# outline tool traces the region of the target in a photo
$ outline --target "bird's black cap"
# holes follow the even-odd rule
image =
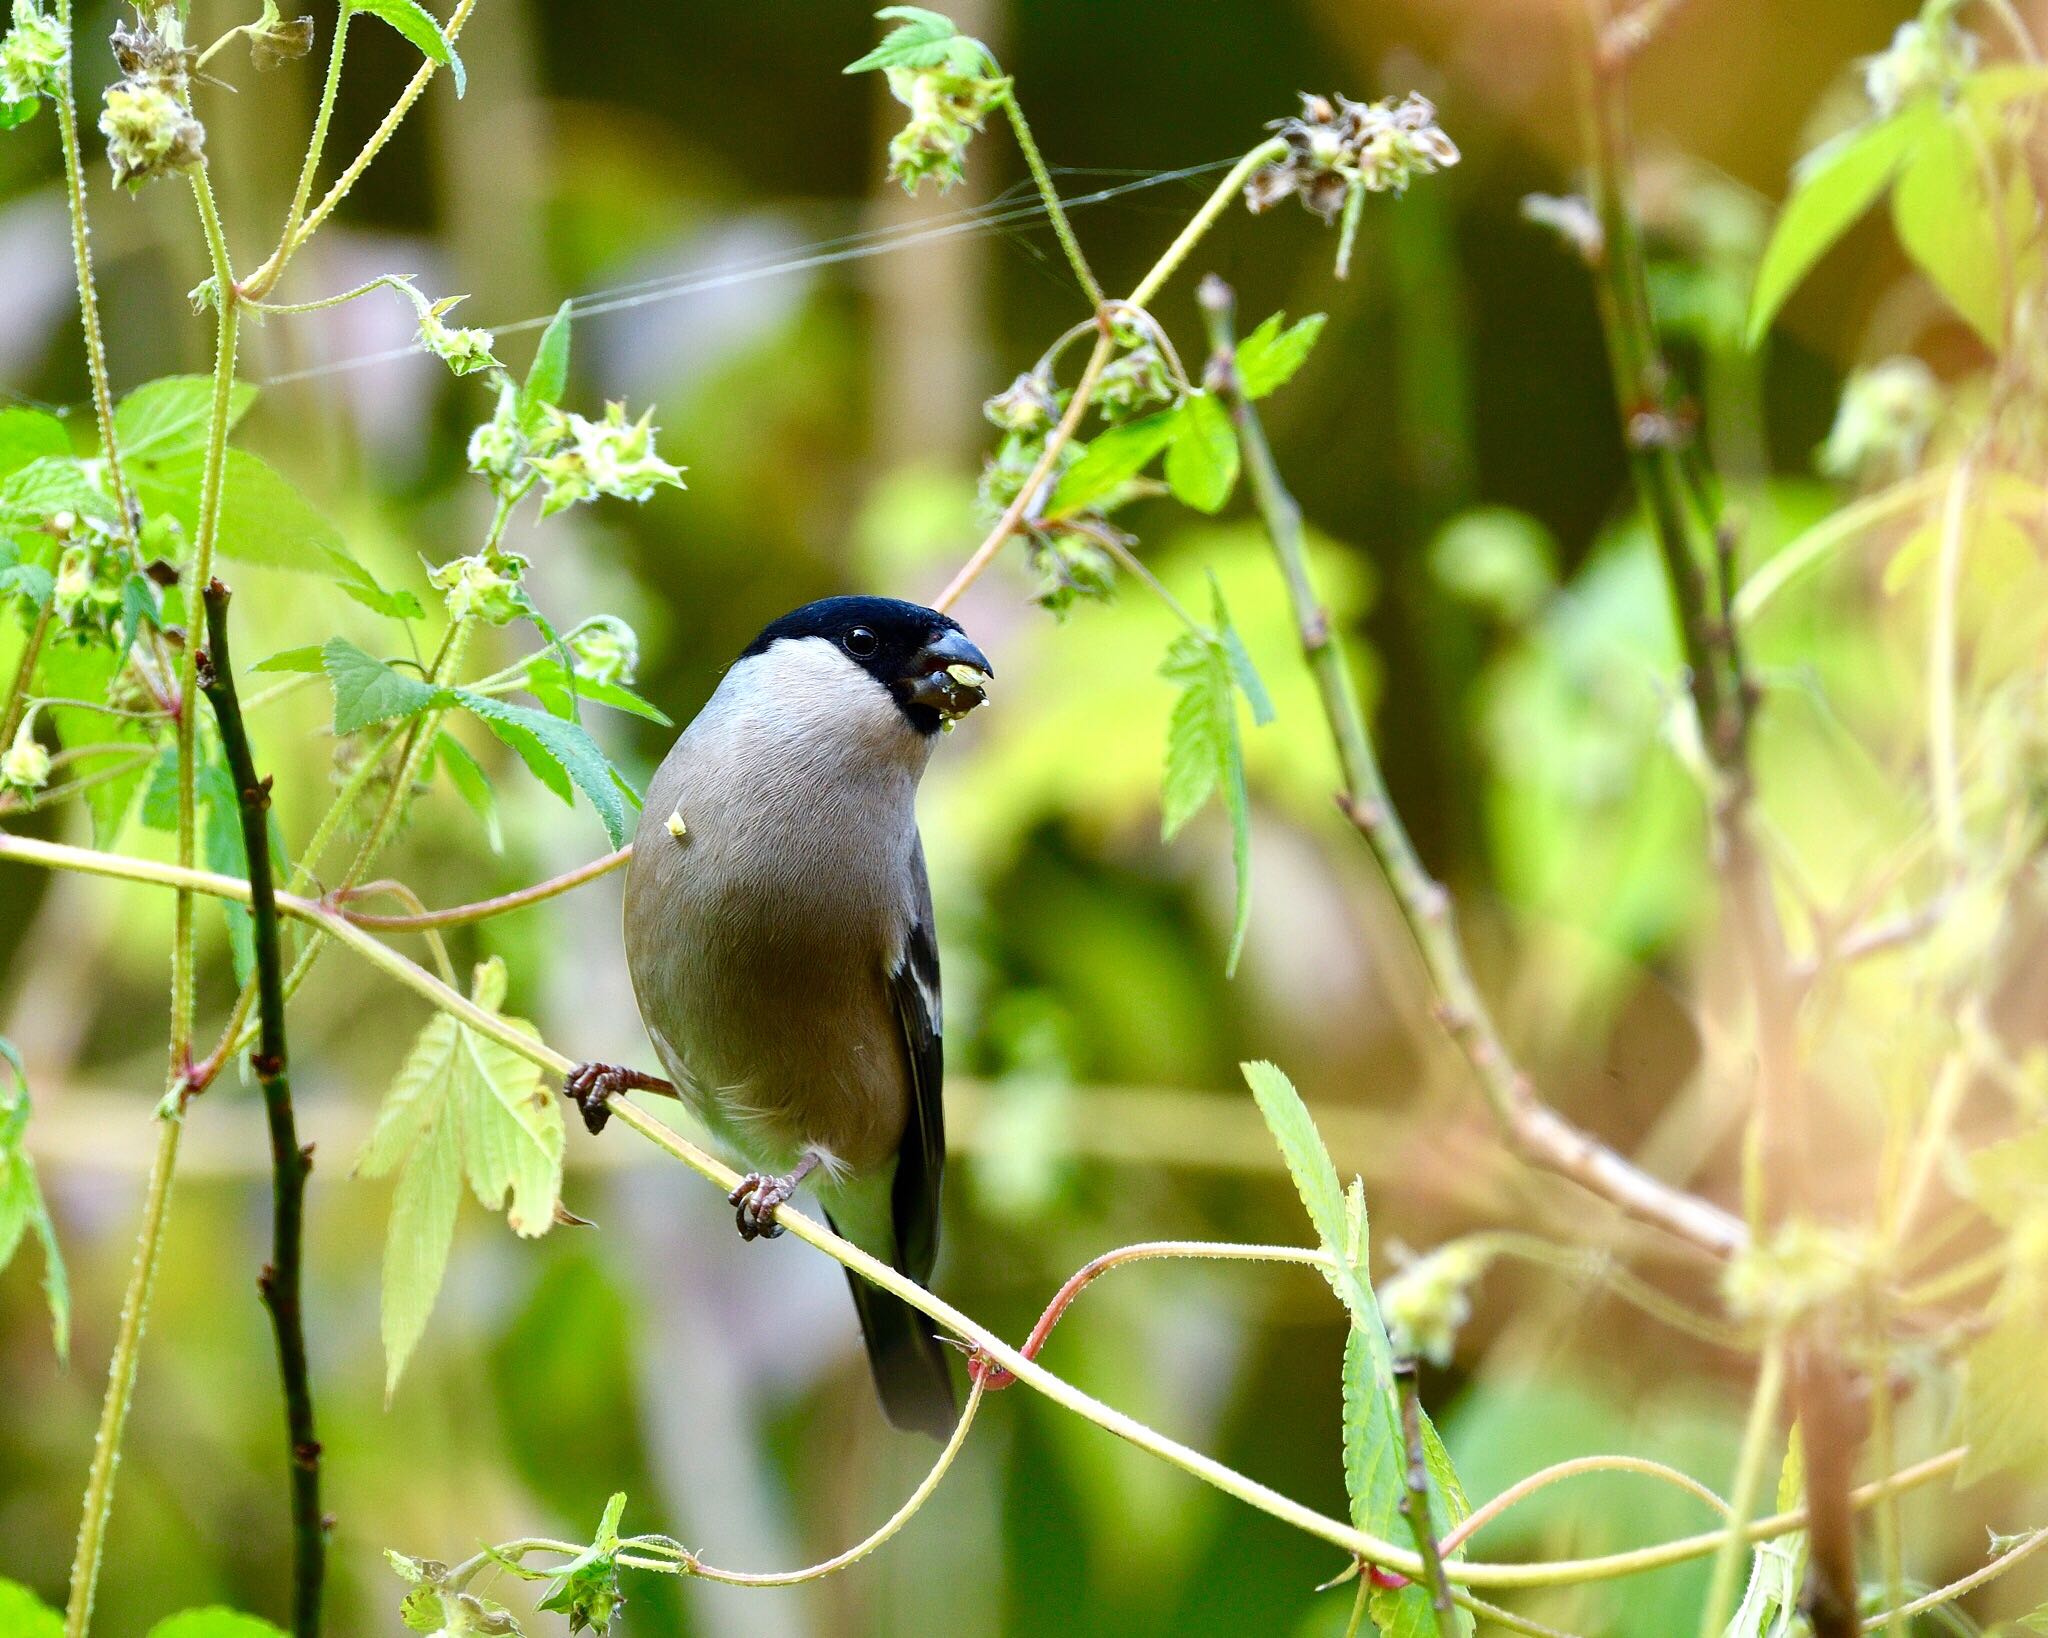
[[[818,638],[831,642],[891,692],[912,723],[923,733],[937,732],[944,716],[905,686],[952,663],[966,663],[992,675],[993,669],[951,616],[908,601],[875,596],[853,595],[827,598],[804,605],[768,625],[741,654],[740,659],[762,653],[778,640]]]

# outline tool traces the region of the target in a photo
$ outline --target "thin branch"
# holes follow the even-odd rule
[[[1013,134],[1044,204],[1056,235],[1091,307],[1099,313],[1105,302],[1105,295],[1080,246],[1021,107],[1013,84],[1003,93],[1002,104],[1012,127]]]
[[[1968,1575],[1899,1606],[1863,1621],[1860,1630],[1864,1632],[1880,1631],[1896,1620],[1909,1618],[1950,1603],[2006,1572],[2048,1544],[2048,1529],[2027,1535],[2019,1544]]]
[[[1420,1555],[1321,1514],[1150,1428],[1057,1377],[918,1284],[785,1203],[775,1215],[784,1229],[948,1329],[1046,1398],[1270,1516],[1338,1547],[1355,1557],[1414,1579],[1422,1573]],[[278,893],[278,911],[317,927],[441,1011],[555,1075],[567,1076],[575,1062],[470,1000],[318,901]],[[1534,1564],[1449,1563],[1445,1570],[1460,1605],[1473,1606],[1465,1589],[1553,1586],[1624,1577],[1711,1555],[1722,1546],[1728,1532],[1717,1531],[1594,1558]],[[250,903],[250,886],[240,878],[0,832],[0,859]],[[723,1191],[731,1191],[739,1175],[629,1100],[614,1099],[613,1116]],[[1848,1503],[1856,1510],[1954,1473],[1967,1457],[1968,1447],[1956,1447],[1851,1492]],[[1754,1521],[1743,1532],[1748,1543],[1771,1539],[1809,1526],[1803,1507]]]
[[[1708,1596],[1702,1610],[1699,1631],[1702,1638],[1718,1638],[1734,1606],[1736,1585],[1751,1539],[1747,1529],[1760,1492],[1765,1459],[1776,1432],[1778,1407],[1784,1390],[1787,1348],[1782,1337],[1774,1337],[1766,1350],[1751,1401],[1728,1510],[1728,1520],[1715,1561]]]
[[[1241,390],[1234,367],[1233,295],[1213,276],[1203,282],[1202,298],[1214,349],[1209,378],[1228,404],[1237,429],[1248,480],[1288,588],[1304,653],[1316,680],[1346,786],[1338,803],[1376,856],[1439,997],[1438,1016],[1466,1059],[1497,1121],[1518,1152],[1713,1255],[1728,1257],[1748,1242],[1743,1224],[1721,1208],[1650,1176],[1543,1104],[1512,1059],[1467,964],[1447,891],[1427,874],[1387,793],[1344,648],[1316,589],[1307,559],[1299,507],[1279,475],[1256,412]]]
[[[1546,1467],[1510,1486],[1462,1520],[1442,1538],[1441,1551],[1449,1557],[1480,1530],[1530,1496],[1557,1482],[1596,1472],[1621,1472],[1653,1477],[1699,1498],[1726,1518],[1731,1513],[1727,1502],[1711,1489],[1675,1467],[1646,1458],[1618,1455],[1596,1455],[1569,1459]]]
[[[398,884],[380,881],[349,887],[329,896],[346,919],[358,926],[388,931],[422,931],[484,920],[554,898],[621,868],[630,860],[633,850],[629,844],[594,861],[534,885],[482,901],[406,916],[379,915],[350,909],[347,901],[393,890]]]
[[[1064,415],[1049,437],[1040,459],[1016,496],[966,563],[935,599],[932,606],[941,611],[949,610],[988,566],[1040,498],[1040,492],[1088,409],[1096,383],[1115,351],[1115,340],[1104,326]],[[1286,142],[1276,137],[1256,147],[1233,167],[1129,296],[1126,304],[1143,308],[1186,259],[1256,169],[1286,153]]]
[[[320,1629],[326,1534],[320,1503],[320,1444],[316,1431],[301,1301],[306,1180],[312,1168],[312,1149],[299,1143],[289,1077],[282,956],[268,826],[271,781],[257,776],[234,685],[227,620],[230,591],[216,578],[204,590],[208,647],[199,660],[199,682],[214,710],[223,753],[236,789],[249,879],[259,997],[260,1037],[252,1062],[267,1109],[273,1168],[273,1248],[258,1284],[274,1330],[286,1410],[293,1538],[292,1629],[296,1638],[316,1638]]]
[[[1429,1591],[1433,1624],[1439,1638],[1449,1638],[1452,1600],[1430,1514],[1430,1483],[1422,1431],[1416,1364],[1410,1359],[1399,1361],[1395,1367],[1404,1453],[1404,1495],[1399,1507],[1406,1518],[1425,1569],[1420,1583]]]

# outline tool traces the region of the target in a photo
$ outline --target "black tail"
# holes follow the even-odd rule
[[[848,1277],[879,1398],[887,1420],[899,1430],[923,1432],[943,1441],[951,1435],[956,1421],[956,1402],[947,1363],[948,1352],[923,1314],[849,1270]]]

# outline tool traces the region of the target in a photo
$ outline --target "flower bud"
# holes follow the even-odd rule
[[[466,297],[450,297],[419,309],[419,337],[422,346],[449,365],[453,374],[461,377],[498,365],[491,351],[494,339],[490,331],[478,328],[455,328],[443,323],[441,316]]]
[[[108,157],[116,184],[136,189],[146,182],[201,162],[205,131],[172,93],[148,81],[128,80],[109,86],[98,127],[108,139]]]
[[[70,56],[66,34],[55,18],[43,13],[31,0],[16,0],[13,26],[0,42],[0,104],[31,103],[40,96],[60,93],[63,70]]]
[[[495,485],[517,477],[528,453],[527,443],[520,430],[517,388],[508,380],[502,383],[492,419],[474,428],[467,445],[467,461],[470,471],[491,479]]]
[[[573,413],[550,411],[549,422],[555,436],[566,445],[558,454],[531,459],[529,464],[546,486],[542,506],[543,517],[604,495],[643,504],[659,486],[683,488],[681,469],[661,459],[654,449],[651,409],[636,422],[626,422],[623,403],[612,402],[603,420],[594,422]]]
[[[1915,470],[1942,409],[1941,388],[1931,369],[1917,357],[1894,357],[1853,373],[1845,383],[1834,422],[1815,459],[1825,475],[1845,479],[1898,477]]]
[[[1038,376],[1027,372],[1017,376],[1008,389],[984,401],[983,414],[993,425],[1008,431],[1028,431],[1049,426],[1058,416],[1058,403],[1048,383]]]
[[[1975,36],[1956,23],[1951,14],[1900,23],[1888,50],[1862,61],[1866,94],[1880,117],[1887,117],[1925,93],[1948,93],[1976,66],[1979,45]]]
[[[479,619],[492,626],[504,626],[524,617],[528,605],[519,584],[527,562],[514,554],[492,553],[458,557],[429,571],[430,585],[444,593],[450,620]]]
[[[1425,1360],[1440,1367],[1449,1364],[1458,1332],[1471,1316],[1470,1287],[1484,1271],[1489,1258],[1485,1245],[1470,1240],[1451,1242],[1409,1264],[1381,1285],[1378,1298],[1396,1354]]]
[[[6,753],[0,753],[0,787],[25,793],[40,790],[48,784],[52,769],[51,755],[34,737],[32,720],[24,719]]]
[[[569,634],[566,641],[574,660],[576,673],[599,683],[631,684],[637,671],[639,648],[637,637],[630,625],[616,616],[602,615],[590,619]]]

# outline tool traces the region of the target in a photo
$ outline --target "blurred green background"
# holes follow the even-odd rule
[[[1695,1089],[1705,878],[1698,799],[1663,743],[1672,643],[1653,560],[1640,549],[1587,275],[1518,205],[1574,186],[1575,117],[1556,6],[1507,0],[959,0],[950,10],[1002,58],[1070,195],[1240,154],[1306,90],[1432,95],[1465,161],[1403,202],[1371,200],[1351,280],[1332,278],[1333,237],[1303,211],[1231,212],[1157,308],[1191,357],[1201,350],[1191,275],[1222,272],[1250,323],[1275,308],[1332,315],[1318,354],[1268,414],[1340,611],[1359,634],[1391,782],[1429,864],[1453,884],[1510,1034],[1574,1118],[1713,1189],[1732,1183],[1734,1113]],[[513,529],[557,622],[614,610],[642,634],[642,690],[683,721],[754,630],[809,597],[856,588],[929,598],[978,537],[972,482],[992,435],[978,407],[1085,310],[1041,221],[931,235],[851,260],[812,247],[1005,197],[1024,173],[1003,131],[976,142],[965,190],[909,202],[881,176],[896,110],[873,77],[841,77],[875,32],[855,0],[766,0],[718,8],[602,0],[484,0],[463,38],[469,97],[436,87],[279,295],[300,300],[385,272],[415,272],[523,367],[535,321],[564,297],[699,272],[702,286],[580,320],[571,402],[651,404],[690,490]],[[1277,1058],[1317,1108],[1340,1165],[1365,1174],[1382,1261],[1497,1221],[1635,1245],[1586,1200],[1510,1165],[1433,1023],[1391,905],[1329,801],[1335,773],[1261,536],[1242,508],[1206,523],[1154,501],[1126,515],[1164,579],[1193,596],[1213,566],[1281,711],[1252,737],[1257,895],[1247,959],[1228,983],[1229,841],[1213,812],[1169,850],[1156,839],[1170,616],[1141,595],[1054,624],[1006,562],[959,611],[1000,672],[996,703],[941,746],[923,803],[946,957],[955,1160],[938,1288],[985,1323],[1019,1337],[1069,1270],[1120,1241],[1175,1235],[1305,1240],[1307,1227],[1234,1070],[1242,1057]],[[383,1404],[376,1285],[388,1186],[350,1180],[349,1161],[421,1009],[332,955],[294,1012],[301,1125],[315,1141],[309,1313],[335,1530],[333,1631],[398,1630],[385,1547],[453,1560],[488,1539],[587,1533],[615,1488],[631,1529],[668,1531],[722,1566],[779,1569],[831,1553],[885,1517],[931,1456],[879,1423],[839,1270],[793,1241],[742,1248],[715,1193],[621,1134],[571,1138],[567,1204],[600,1225],[522,1243],[469,1207],[434,1324],[391,1406]],[[637,1581],[625,1630],[641,1634],[1337,1634],[1350,1610],[1337,1555],[1017,1391],[993,1402],[939,1500],[866,1567],[795,1592]],[[1634,79],[1660,299],[1760,554],[1835,500],[1811,473],[1846,368],[1911,343],[1941,367],[1971,344],[1910,288],[1884,228],[1859,229],[1755,356],[1728,334],[1786,170],[1909,8],[1865,0],[1692,0]],[[59,1603],[161,1084],[168,898],[144,889],[12,871],[0,876],[0,1028],[28,1055],[38,1105],[32,1133],[78,1286],[73,1364],[54,1364],[27,1255],[0,1285],[0,1564]],[[274,1363],[252,1282],[266,1241],[268,1179],[254,1090],[226,1079],[193,1112],[100,1596],[106,1634],[212,1598],[275,1615],[285,1567]],[[1121,1273],[1078,1303],[1046,1360],[1093,1392],[1319,1509],[1341,1514],[1337,1305],[1300,1272],[1161,1266]],[[1725,1485],[1748,1369],[1549,1271],[1499,1268],[1428,1399],[1476,1497],[1558,1457],[1604,1448],[1667,1458]],[[461,455],[487,394],[406,348],[411,310],[395,298],[251,328],[242,373],[269,385],[243,437],[305,486],[386,581],[424,588],[417,563],[472,549],[488,508]],[[618,951],[616,879],[456,938],[457,963],[502,953],[520,1010],[572,1056],[648,1061]],[[116,386],[207,366],[212,328],[183,299],[205,270],[186,189],[115,197],[95,162],[92,205]],[[54,147],[43,122],[0,146],[0,379],[36,403],[84,401]],[[504,855],[442,786],[387,863],[437,905],[506,890],[604,851],[599,826],[509,775]],[[312,63],[259,78],[236,60],[200,104],[237,262],[253,263],[276,232],[318,83]],[[1486,1539],[1489,1552],[1593,1553],[1707,1526],[1692,1503],[1618,1480],[1552,1492]],[[1846,855],[1886,825],[1886,771],[1795,727],[1766,748]],[[1128,287],[1213,182],[1208,174],[1127,193],[1074,218],[1107,285]],[[1910,689],[1882,636],[1836,629],[1818,601],[1791,610],[1773,640],[1838,681],[1866,723]],[[1689,1631],[1699,1566],[1523,1605],[1585,1632]],[[257,746],[296,840],[324,805],[332,753],[317,689],[268,715]],[[358,28],[335,148],[353,150],[414,64],[396,35]],[[362,624],[353,604],[271,588],[247,660]],[[1935,1503],[1907,1512],[1916,1573],[1937,1581],[1976,1562],[1982,1541]],[[80,5],[82,102],[95,105],[114,7]],[[652,725],[608,717],[599,732],[638,776],[666,749]],[[209,916],[208,1004],[230,995],[225,944]],[[1703,1301],[1708,1275],[1657,1263],[1660,1280]],[[197,0],[199,39],[242,13]]]

